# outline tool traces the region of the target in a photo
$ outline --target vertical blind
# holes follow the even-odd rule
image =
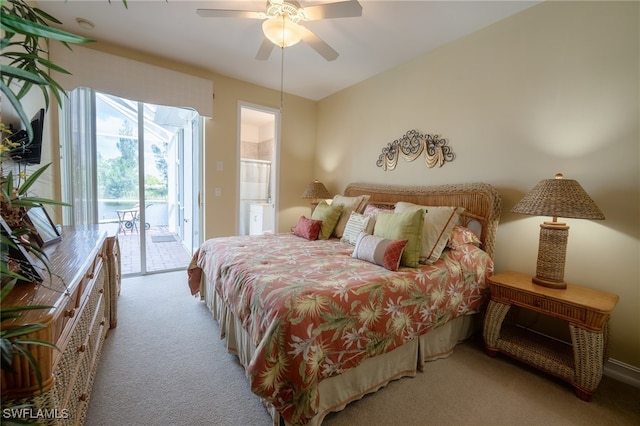
[[[95,110],[95,99],[91,90],[86,88],[80,88],[69,93],[68,99],[63,98],[61,119],[65,122],[60,128],[61,132],[60,136],[62,151],[61,169],[62,181],[62,194],[64,202],[71,204],[74,208],[66,207],[63,210],[64,223],[77,225],[95,223],[97,218],[97,204],[91,201],[96,199],[96,180],[92,178],[95,168],[95,121],[94,114],[87,114]]]

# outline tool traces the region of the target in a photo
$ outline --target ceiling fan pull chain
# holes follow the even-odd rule
[[[280,93],[280,111],[282,114],[283,108],[283,101],[284,95],[283,91],[284,83],[284,44],[281,44],[281,70]],[[283,14],[282,16],[283,23],[282,28],[282,40],[284,40],[285,34],[285,17]]]

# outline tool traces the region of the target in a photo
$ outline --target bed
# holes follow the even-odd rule
[[[353,257],[363,250],[365,238],[374,238],[363,231],[353,242],[346,237],[353,218],[348,219],[341,238],[303,239],[298,232],[286,233],[216,238],[203,242],[188,268],[191,293],[200,295],[219,324],[229,352],[236,354],[245,369],[253,392],[261,398],[276,424],[319,425],[329,412],[342,410],[348,403],[381,388],[393,380],[418,374],[424,363],[448,356],[456,345],[473,333],[485,301],[486,278],[492,274],[496,232],[501,211],[501,198],[493,187],[484,183],[475,183],[432,186],[406,186],[354,183],[347,186],[340,200],[366,200],[351,211],[344,210],[341,215],[377,216],[376,226],[405,217],[415,217],[413,206],[422,207],[421,219],[441,206],[456,208],[455,223],[446,229],[446,246],[434,261],[424,258],[414,267],[402,266],[414,238],[387,238],[380,234],[375,243],[387,242],[391,248],[402,244],[402,262],[396,271],[372,259]],[[408,208],[407,213],[399,211],[401,204]],[[426,218],[419,234],[425,232]],[[393,263],[401,260],[392,256]]]

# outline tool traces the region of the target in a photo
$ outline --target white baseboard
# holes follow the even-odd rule
[[[640,388],[640,369],[630,365],[614,359],[609,359],[605,364],[603,374],[611,378],[638,388]]]

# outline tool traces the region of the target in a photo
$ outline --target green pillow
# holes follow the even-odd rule
[[[312,214],[311,218],[315,220],[322,220],[322,226],[318,239],[323,240],[329,239],[337,224],[344,206],[342,204],[330,205],[324,200],[317,205]]]
[[[401,265],[409,267],[418,267],[422,244],[422,232],[424,220],[424,210],[421,209],[398,213],[379,213],[376,222],[373,235],[392,240],[408,240],[401,258]]]

